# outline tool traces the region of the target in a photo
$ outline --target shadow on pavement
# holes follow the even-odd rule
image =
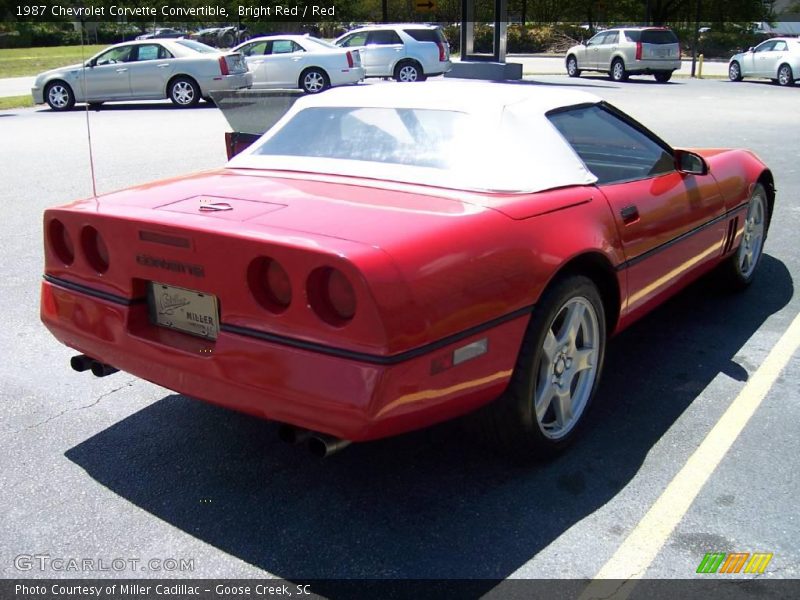
[[[732,360],[748,339],[793,296],[793,281],[784,263],[765,255],[757,280],[749,290],[736,296],[720,291],[714,277],[697,283],[610,343],[604,380],[583,436],[565,455],[550,463],[528,468],[510,466],[466,437],[458,421],[394,438],[354,445],[324,462],[314,459],[307,451],[278,442],[275,425],[172,394],[70,449],[65,455],[101,484],[160,519],[225,552],[285,579],[338,578],[502,578],[510,575],[568,529],[612,499],[635,476],[651,448],[716,376],[722,372],[740,381],[747,378],[747,371]],[[598,530],[597,535],[620,535]]]

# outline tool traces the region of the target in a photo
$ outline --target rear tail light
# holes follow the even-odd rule
[[[229,75],[229,70],[228,65],[226,60],[226,56],[220,56],[219,59],[219,63],[221,74],[222,75],[224,76]]]
[[[334,326],[343,326],[353,319],[356,311],[356,297],[354,288],[348,279],[340,270],[329,267],[315,269],[308,278],[307,287],[308,300],[311,307],[320,319]]]
[[[69,233],[61,221],[54,219],[48,224],[48,239],[51,248],[60,261],[66,265],[71,265],[74,260],[74,245]]]
[[[258,302],[269,311],[275,313],[280,313],[286,310],[291,303],[292,297],[291,281],[286,271],[279,262],[272,258],[260,257],[252,262],[248,271],[248,283],[251,291]]]
[[[437,42],[437,44],[439,51],[439,61],[442,62],[446,61],[446,50],[443,42]]]
[[[109,255],[107,247],[101,235],[94,227],[86,226],[81,232],[81,246],[87,261],[93,269],[99,273],[103,273],[107,271],[109,266]]]
[[[636,44],[636,48],[635,59],[637,60],[641,60],[642,58],[642,42],[637,40]]]
[[[354,67],[354,62],[353,57],[350,51],[346,51],[346,56],[349,69]]]

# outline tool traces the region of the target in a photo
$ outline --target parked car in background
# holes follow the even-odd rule
[[[582,71],[594,71],[607,72],[612,80],[619,82],[625,81],[631,75],[652,74],[659,83],[669,82],[673,72],[681,67],[679,40],[670,29],[659,27],[618,27],[599,32],[587,42],[571,47],[567,52],[565,58],[566,69],[569,77],[579,77]]]
[[[185,31],[169,28],[158,28],[147,33],[140,35],[135,38],[136,40],[180,38],[188,35]]]
[[[208,98],[210,91],[231,90],[251,87],[252,77],[241,54],[233,52],[223,52],[191,40],[183,39],[163,39],[128,42],[111,46],[85,62],[47,71],[37,76],[32,89],[33,100],[37,105],[46,102],[54,111],[69,110],[77,101],[97,105],[107,101],[134,100],[154,100],[168,98],[179,107],[195,106],[201,98]]]
[[[361,60],[366,72],[366,77],[393,77],[398,81],[406,82],[421,81],[430,76],[443,74],[452,68],[449,45],[441,29],[437,26],[417,24],[398,24],[396,25],[372,25],[358,28],[348,32],[334,41],[335,45],[349,49],[358,49],[361,53]]]
[[[770,39],[747,51],[735,55],[730,59],[728,71],[730,81],[740,81],[745,77],[758,77],[767,78],[782,86],[792,86],[800,77],[800,38],[788,37]]]
[[[750,151],[718,148],[718,140],[708,140],[711,149],[676,149],[597,96],[561,87],[442,81],[410,85],[381,84],[340,88],[298,99],[276,125],[224,167],[50,208],[44,213],[44,278],[41,291],[41,320],[59,341],[77,350],[71,367],[103,377],[119,369],[185,395],[282,423],[287,441],[311,438],[310,449],[323,456],[353,441],[371,440],[422,428],[484,407],[475,417],[493,442],[519,460],[560,453],[577,436],[601,379],[608,338],[653,310],[693,281],[719,265],[733,288],[747,287],[757,272],[776,198],[772,172]]]
[[[359,51],[340,48],[322,40],[308,36],[294,35],[281,35],[254,38],[234,48],[233,51],[242,53],[253,76],[253,88],[299,88],[308,93],[318,93],[330,87],[357,83],[364,80],[365,71],[361,64]]]

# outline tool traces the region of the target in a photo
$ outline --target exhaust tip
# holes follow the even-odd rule
[[[310,437],[308,444],[308,448],[311,454],[319,458],[325,458],[341,450],[350,445],[350,441],[321,434],[317,434]]]
[[[104,377],[115,373],[119,370],[110,365],[97,361],[92,361],[91,366],[91,373],[97,377]]]
[[[83,372],[88,370],[92,368],[93,359],[85,355],[82,354],[71,357],[70,362],[71,368],[77,372]]]
[[[278,430],[279,439],[285,443],[295,445],[299,444],[307,440],[311,437],[312,433],[311,431],[293,426],[288,424],[281,424]]]

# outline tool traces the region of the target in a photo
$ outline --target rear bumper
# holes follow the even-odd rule
[[[667,60],[634,60],[630,65],[626,65],[626,69],[630,74],[648,73],[668,71],[674,71],[681,68],[681,60],[669,59]]]
[[[366,75],[365,69],[362,67],[351,67],[353,68],[343,69],[330,73],[331,85],[334,86],[345,85],[358,83],[364,80]]]
[[[99,297],[44,280],[41,290],[41,319],[57,340],[91,357],[169,389],[231,409],[356,441],[384,437],[424,427],[471,411],[497,397],[507,386],[530,315],[519,315],[448,345],[434,345],[429,351],[406,353],[409,357],[395,362],[391,357],[376,357],[376,362],[356,359],[342,351],[341,355],[263,339],[224,325],[214,343],[150,324],[146,303]],[[434,362],[452,355],[454,349],[487,337],[489,351],[484,355],[435,373]]]
[[[202,89],[203,96],[207,96],[209,92],[216,91],[228,91],[240,89],[246,89],[252,87],[253,81],[253,73],[249,72],[220,76],[204,81],[202,85]]]

